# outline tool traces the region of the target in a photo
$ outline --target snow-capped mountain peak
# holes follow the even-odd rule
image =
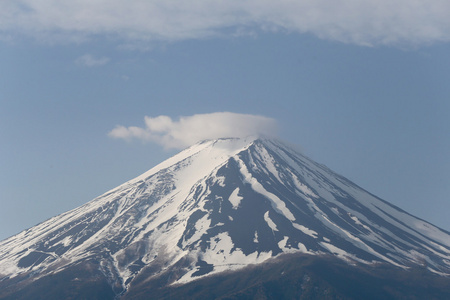
[[[171,283],[185,283],[206,275],[260,263],[277,255],[296,252],[314,255],[332,255],[347,261],[365,264],[385,263],[402,268],[426,264],[430,271],[441,274],[450,274],[450,234],[372,195],[351,182],[278,141],[264,138],[250,137],[245,139],[224,139],[203,141],[183,151],[146,172],[78,208],[52,218],[36,226],[0,242],[0,281],[13,278],[26,283],[31,274],[35,278],[57,273],[72,267],[89,263],[97,266],[119,292],[127,289],[137,277],[153,277],[169,270],[173,273]]]

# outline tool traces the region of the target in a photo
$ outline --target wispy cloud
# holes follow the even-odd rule
[[[281,30],[289,32],[311,33],[322,38],[365,45],[406,43],[411,44],[419,44],[450,40],[450,1],[446,0],[307,0],[230,0],[226,1],[208,0],[173,0],[169,1],[159,0],[108,0],[78,0],[70,1],[48,0],[1,0],[0,5],[0,33],[7,35],[13,34],[39,36],[72,37],[76,40],[86,37],[103,34],[128,41],[145,42],[157,40],[168,41],[210,37],[229,33],[233,35],[260,30]]]
[[[103,65],[107,64],[110,60],[109,58],[105,57],[99,57],[97,58],[90,54],[86,54],[76,59],[75,62],[76,64],[85,66],[90,67],[100,66]]]
[[[168,149],[173,148],[181,149],[191,145],[201,140],[232,137],[244,137],[252,135],[275,135],[277,131],[277,125],[274,119],[262,116],[227,112],[218,112],[207,114],[200,114],[180,117],[177,121],[167,116],[149,117],[145,116],[145,127],[132,127],[117,126],[108,134],[110,137],[128,140],[134,139],[155,142]]]

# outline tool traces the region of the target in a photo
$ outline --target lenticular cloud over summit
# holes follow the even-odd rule
[[[127,127],[119,125],[109,133],[110,137],[128,140],[135,139],[155,142],[168,149],[173,148],[181,149],[189,146],[201,140],[234,137],[238,138],[253,135],[262,135],[275,136],[277,129],[277,125],[274,119],[262,116],[227,112],[218,112],[207,114],[198,114],[191,116],[183,116],[176,120],[164,115],[153,117],[145,116],[145,127],[137,127],[133,126]]]

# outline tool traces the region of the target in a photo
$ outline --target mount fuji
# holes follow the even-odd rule
[[[328,261],[327,266],[335,265],[344,270],[364,270],[386,268],[392,273],[418,269],[436,282],[447,279],[450,274],[450,233],[412,215],[368,192],[322,165],[317,163],[280,141],[266,138],[249,137],[211,140],[201,142],[179,153],[139,176],[111,190],[80,207],[54,217],[0,242],[0,299],[122,299],[175,298],[174,294],[155,294],[156,289],[174,290],[230,275],[243,276],[244,271],[273,266],[269,270],[280,270],[279,276],[289,269],[289,265],[305,259]],[[313,275],[302,272],[298,293],[306,295],[305,285],[312,282],[320,287],[324,281],[314,281]],[[244,286],[239,292],[208,295],[212,298],[245,298],[248,288]],[[332,290],[329,279],[326,283],[328,293],[336,292],[336,299],[346,299],[339,289]],[[182,294],[186,298],[199,298],[194,294]],[[280,263],[290,262],[280,269]],[[255,289],[253,295],[262,291]]]

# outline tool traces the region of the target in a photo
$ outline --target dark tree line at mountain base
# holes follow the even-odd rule
[[[157,287],[163,282],[156,280],[131,287],[123,299],[149,299],[150,294],[152,299],[375,299],[450,299],[450,278],[436,275],[423,268],[418,268],[406,270],[382,264],[372,266],[362,265],[350,265],[336,258],[327,256],[313,256],[298,254],[286,254],[267,263],[252,266],[233,272],[227,272],[205,277],[185,285]]]
[[[15,285],[14,289],[9,288],[0,282],[0,299],[115,299],[283,299],[421,299],[450,299],[450,278],[436,275],[428,271],[425,267],[405,270],[384,264],[370,266],[358,264],[350,265],[336,258],[325,256],[313,256],[297,254],[287,254],[262,264],[250,266],[240,270],[211,275],[183,285],[169,285],[179,270],[175,267],[150,280],[138,276],[124,295],[118,296],[106,279],[93,262],[86,263],[58,273],[44,277],[26,285]]]

